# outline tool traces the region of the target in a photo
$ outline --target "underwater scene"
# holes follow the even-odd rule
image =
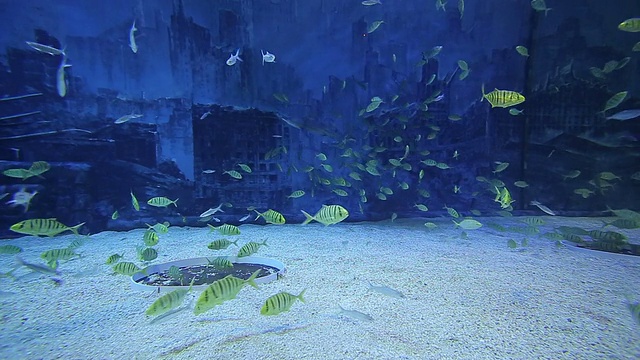
[[[546,359],[640,359],[640,1],[557,0],[0,0],[0,359]]]

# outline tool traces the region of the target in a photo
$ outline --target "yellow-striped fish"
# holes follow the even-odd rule
[[[109,265],[116,263],[123,257],[124,253],[122,254],[117,254],[117,253],[109,256],[106,261],[106,264]]]
[[[234,225],[226,224],[224,224],[218,227],[216,227],[210,224],[207,225],[210,227],[210,232],[217,230],[221,233],[220,234],[229,236],[230,235],[240,235],[240,231],[238,227]]]
[[[115,273],[130,276],[137,272],[141,270],[138,266],[131,262],[121,262],[116,264],[113,268],[113,269]]]
[[[140,211],[140,208],[139,203],[136,197],[135,196],[132,191],[130,192],[132,205],[136,211]]]
[[[314,220],[323,224],[326,226],[333,224],[339,223],[345,219],[349,216],[349,212],[343,207],[339,205],[323,205],[321,209],[313,216],[312,216],[303,210],[302,211],[306,218],[302,225],[305,225],[309,223]]]
[[[143,238],[145,245],[150,246],[155,246],[159,241],[159,237],[157,233],[152,229],[149,229],[145,231]]]
[[[504,108],[516,105],[521,103],[525,101],[525,97],[521,94],[514,91],[494,89],[494,90],[488,93],[485,93],[484,83],[482,86],[482,97],[481,101],[487,99],[490,104],[494,107],[500,107]]]
[[[177,206],[178,197],[176,200],[171,200],[165,197],[153,197],[147,201],[147,205],[148,204],[155,207],[168,207],[166,206],[173,204],[176,208]]]
[[[623,31],[630,32],[640,32],[640,18],[631,18],[626,20],[619,24],[618,29]]]
[[[54,249],[48,250],[42,253],[40,257],[49,263],[59,260],[68,260],[75,256],[81,256],[72,250],[67,248],[60,248],[58,249]]]
[[[154,316],[163,314],[170,310],[175,308],[179,306],[183,303],[185,297],[191,290],[194,282],[196,278],[194,277],[191,282],[188,289],[178,289],[168,293],[164,295],[159,298],[146,310],[145,314],[148,316]]]
[[[254,220],[254,221],[261,217],[263,217],[266,222],[272,224],[285,224],[285,220],[284,216],[280,213],[274,210],[270,209],[263,213],[261,213],[256,210],[254,210],[258,215]]]
[[[265,239],[262,243],[252,242],[250,242],[244,245],[240,248],[237,256],[240,257],[244,257],[249,256],[257,252],[260,247],[263,246],[269,246],[266,244],[266,240]]]
[[[168,229],[170,225],[170,223],[165,221],[164,223],[158,223],[154,225],[153,226],[145,223],[149,228],[149,229],[153,229],[156,232],[160,234],[164,234],[168,233]]]
[[[194,314],[197,315],[201,314],[221,304],[225,301],[234,299],[243,287],[247,283],[256,288],[258,287],[254,280],[255,280],[262,269],[258,269],[253,273],[249,279],[245,280],[230,275],[214,282],[202,292],[196,303],[194,310]]]
[[[22,221],[11,226],[10,230],[18,233],[37,236],[54,236],[69,230],[78,235],[78,228],[85,224],[84,222],[72,227],[69,227],[59,222],[54,218],[50,218],[48,219],[30,219]]]
[[[295,301],[299,299],[301,302],[305,303],[303,296],[306,290],[306,289],[301,291],[299,295],[294,295],[287,292],[281,292],[270,297],[266,300],[260,312],[263,315],[276,315],[289,310]]]
[[[238,246],[237,244],[237,240],[232,242],[226,239],[217,239],[219,240],[215,240],[208,245],[207,247],[212,250],[220,250],[227,249],[230,245],[234,244],[232,245]]]

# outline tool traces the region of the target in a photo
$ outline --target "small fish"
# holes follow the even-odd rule
[[[518,45],[520,46],[516,46],[516,51],[521,55],[525,57],[529,57],[528,49],[526,47],[522,46]]]
[[[25,267],[32,271],[47,275],[60,275],[59,271],[51,267],[38,264],[32,263],[27,262],[18,256],[16,256],[15,259],[17,264]]]
[[[55,56],[59,55],[66,56],[64,49],[61,50],[48,45],[38,43],[34,42],[26,41],[27,45],[40,52],[42,52],[50,55]]]
[[[414,204],[414,207],[418,208],[419,210],[424,212],[428,211],[428,207],[423,204]]]
[[[464,5],[464,0],[458,0],[458,8],[460,15],[460,19],[462,19],[464,14],[465,4]]]
[[[202,218],[214,215],[218,212],[224,212],[221,208],[223,204],[221,203],[218,207],[214,208],[211,208],[202,213],[198,216]]]
[[[218,227],[216,227],[210,224],[207,225],[210,227],[210,232],[212,232],[216,230],[218,230],[220,234],[229,236],[230,235],[240,235],[240,229],[236,226],[228,224],[224,224]]]
[[[301,291],[299,295],[294,295],[287,292],[281,292],[270,297],[266,300],[260,311],[261,315],[265,315],[269,316],[276,315],[288,311],[296,300],[299,300],[304,303],[305,301],[303,297],[306,289]]]
[[[363,2],[362,0],[362,5],[369,6],[380,4],[383,4],[379,1],[381,0],[364,0]]]
[[[248,173],[252,173],[252,171],[251,167],[245,164],[241,163],[238,163],[240,164],[236,164],[245,172]]]
[[[367,107],[366,110],[366,112],[372,112],[376,110],[383,102],[381,98],[376,96],[372,98],[370,103]]]
[[[148,316],[156,316],[164,314],[173,309],[177,308],[183,303],[186,296],[191,290],[196,277],[193,277],[188,289],[178,289],[168,293],[164,295],[159,298],[146,310],[145,314]]]
[[[150,261],[155,260],[158,256],[157,250],[151,247],[147,247],[140,251],[139,251],[138,255],[140,260],[143,261]]]
[[[551,8],[547,8],[545,1],[546,0],[532,0],[531,3],[532,8],[537,11],[544,11],[546,17],[548,11],[552,10]]]
[[[305,195],[306,194],[305,191],[301,190],[295,190],[297,191],[293,191],[287,198],[299,198]]]
[[[530,204],[536,206],[541,210],[546,213],[552,216],[554,216],[556,215],[554,211],[551,210],[547,207],[539,202],[535,200],[534,200],[530,202]]]
[[[634,119],[640,117],[640,109],[634,109],[630,110],[624,110],[606,118],[606,119],[610,120],[614,120],[623,121]]]
[[[208,111],[204,113],[200,118],[200,120],[204,120],[207,117],[212,114],[211,111]]]
[[[0,254],[9,254],[11,255],[19,253],[23,251],[23,249],[17,246],[13,245],[4,245],[0,246]]]
[[[153,197],[147,201],[147,204],[156,207],[168,207],[166,206],[173,204],[176,208],[177,206],[178,197],[176,200],[171,200],[165,197]]]
[[[227,174],[233,178],[237,179],[239,180],[243,178],[241,174],[237,171],[233,170],[228,170],[230,171],[224,171],[223,174]]]
[[[456,185],[455,184],[453,190],[454,194],[456,194],[460,192],[460,186]]]
[[[61,97],[65,97],[67,92],[67,84],[65,76],[65,68],[67,67],[71,67],[71,65],[67,64],[66,61],[66,56],[63,56],[60,66],[58,67],[56,81],[58,95]]]
[[[120,262],[113,266],[113,271],[118,274],[129,276],[133,275],[134,273],[138,272],[143,269],[138,267],[138,266],[131,262]]]
[[[74,234],[79,235],[78,228],[85,224],[84,222],[72,227],[69,227],[59,222],[54,218],[50,218],[48,219],[30,219],[22,221],[11,226],[10,229],[15,232],[28,235],[41,236],[47,236],[51,237],[66,231],[72,231]]]
[[[307,213],[303,209],[302,212],[306,218],[302,225],[305,225],[314,220],[323,224],[326,226],[338,223],[344,220],[349,216],[349,212],[343,207],[339,205],[323,205],[321,209],[313,216]]]
[[[510,108],[512,109],[509,109],[509,114],[513,116],[517,116],[522,114],[523,112],[523,110],[518,109],[514,108]]]
[[[262,64],[264,67],[265,62],[270,63],[274,63],[275,61],[276,56],[273,54],[272,54],[267,51],[266,52],[266,53],[261,50],[262,58]]]
[[[118,254],[116,253],[109,256],[106,261],[105,264],[110,265],[117,263],[121,258],[123,258],[124,253],[122,254]]]
[[[508,239],[507,245],[509,248],[514,249],[517,247],[517,244],[515,240],[511,239],[509,241]]]
[[[157,232],[156,231],[152,229],[147,229],[149,230],[146,230],[143,236],[143,240],[145,245],[148,246],[153,246],[157,245],[159,241],[159,237]]]
[[[137,53],[138,49],[138,47],[135,40],[135,32],[138,30],[135,25],[136,21],[135,18],[129,32],[129,46],[131,49],[133,53]]]
[[[233,268],[233,263],[225,256],[221,256],[217,257],[212,260],[207,259],[208,263],[209,266],[213,266],[217,269],[224,269]]]
[[[481,101],[485,99],[490,103],[492,107],[500,107],[504,108],[512,106],[517,105],[525,101],[525,97],[521,94],[514,91],[494,89],[494,90],[488,93],[485,93],[484,84],[482,86],[482,96]]]
[[[380,20],[379,21],[375,21],[369,25],[367,29],[367,33],[372,33],[377,30],[380,26],[380,25],[384,24],[384,21]]]
[[[130,121],[130,120],[142,117],[144,115],[138,114],[132,114],[134,113],[122,116],[114,121],[114,124],[121,124]]]
[[[448,212],[448,214],[454,218],[459,218],[460,216],[458,212],[453,208],[449,207],[445,205],[443,208]]]
[[[115,210],[112,214],[111,219],[114,220],[118,219],[119,215],[119,214],[118,210]]]
[[[398,291],[389,287],[385,286],[375,286],[369,282],[369,290],[374,291],[387,296],[397,298],[405,298],[405,295]]]
[[[81,256],[75,252],[71,249],[67,248],[61,248],[59,249],[54,249],[48,250],[43,252],[40,257],[48,263],[51,264],[59,260],[68,260],[76,256]],[[56,268],[53,265],[52,268]]]
[[[569,179],[573,179],[578,177],[581,173],[581,171],[579,170],[573,170],[568,173],[564,175],[562,175],[563,179],[564,180]]]
[[[31,193],[24,191],[26,190],[23,186],[18,192],[14,193],[11,200],[5,203],[13,207],[18,206],[23,206],[25,214],[29,209],[30,203],[32,199],[39,191],[35,191]]]
[[[170,225],[169,222],[165,222],[163,223],[157,223],[154,225],[152,225],[144,223],[149,227],[147,228],[152,229],[156,232],[160,234],[164,234],[168,233],[168,229]]]
[[[132,205],[136,211],[140,211],[140,208],[139,203],[136,197],[135,196],[132,191],[130,192]]]
[[[514,182],[514,184],[516,187],[522,188],[525,188],[529,186],[529,184],[524,181],[518,181]]]
[[[618,25],[618,29],[623,31],[630,32],[640,32],[640,18],[631,18],[622,22]]]
[[[269,246],[266,244],[266,240],[262,240],[264,241],[261,243],[254,242],[250,242],[242,246],[239,250],[237,256],[240,257],[244,257],[249,256],[254,254],[258,251],[261,246]]]
[[[246,283],[257,289],[258,287],[254,280],[255,280],[262,269],[258,269],[253,273],[249,279],[245,280],[230,275],[214,282],[201,293],[194,308],[194,314],[198,315],[203,313],[226,301],[234,299]]]
[[[638,42],[632,47],[632,51],[635,52],[640,52],[640,41]]]
[[[494,174],[497,173],[504,171],[510,164],[511,163],[505,162],[495,161],[496,166],[493,171]]]
[[[237,61],[243,61],[239,56],[240,49],[238,48],[235,54],[230,55],[229,59],[227,59],[226,63],[228,66],[232,66],[236,64]]]
[[[356,310],[347,310],[338,305],[340,309],[340,311],[339,315],[343,315],[352,318],[356,320],[369,322],[374,320],[372,317],[367,314],[361,312]]]
[[[465,230],[474,230],[479,228],[483,226],[482,223],[478,222],[477,220],[471,219],[465,219],[457,223],[455,220],[452,220],[456,226],[456,228],[459,227]]]
[[[247,220],[251,217],[252,214],[250,213],[246,215],[239,219],[239,222],[243,222]]]
[[[254,210],[258,215],[254,220],[254,221],[261,217],[268,223],[273,224],[285,224],[285,220],[284,216],[280,213],[274,210],[270,209],[269,208],[266,212],[262,213],[261,213],[256,210]]]
[[[615,94],[607,101],[603,110],[602,113],[604,113],[608,110],[612,109],[616,107],[623,102],[626,98],[628,93],[627,91],[623,91]]]
[[[219,239],[210,243],[207,247],[212,250],[222,250],[226,249],[231,245],[235,245],[237,248],[237,240],[232,242],[226,239]]]

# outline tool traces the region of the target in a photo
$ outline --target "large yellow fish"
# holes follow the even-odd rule
[[[68,230],[78,235],[78,228],[85,224],[84,222],[72,227],[69,227],[59,222],[54,218],[50,218],[48,219],[30,219],[22,221],[11,226],[10,230],[18,233],[37,236],[54,236]]]
[[[321,209],[313,216],[309,214],[302,210],[302,212],[306,218],[302,224],[305,225],[314,220],[323,224],[326,226],[333,224],[339,223],[345,219],[349,216],[349,212],[343,207],[339,205],[323,205]]]
[[[623,31],[630,32],[640,32],[640,18],[631,18],[626,20],[619,24],[618,28]]]
[[[482,86],[482,97],[481,101],[487,99],[490,104],[494,107],[500,107],[504,108],[512,106],[517,105],[525,101],[525,97],[521,94],[514,91],[494,89],[494,90],[488,93],[485,93],[484,84]]]

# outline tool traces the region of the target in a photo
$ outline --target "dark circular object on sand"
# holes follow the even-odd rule
[[[230,275],[243,279],[248,279],[256,270],[262,270],[254,281],[259,284],[271,282],[286,273],[286,269],[283,263],[277,260],[267,258],[257,257],[213,256],[180,260],[149,266],[131,276],[131,287],[135,290],[166,292],[178,289],[188,288],[193,279],[193,289],[204,289],[213,282]],[[214,258],[224,258],[232,263],[234,267],[226,268],[213,265]]]

